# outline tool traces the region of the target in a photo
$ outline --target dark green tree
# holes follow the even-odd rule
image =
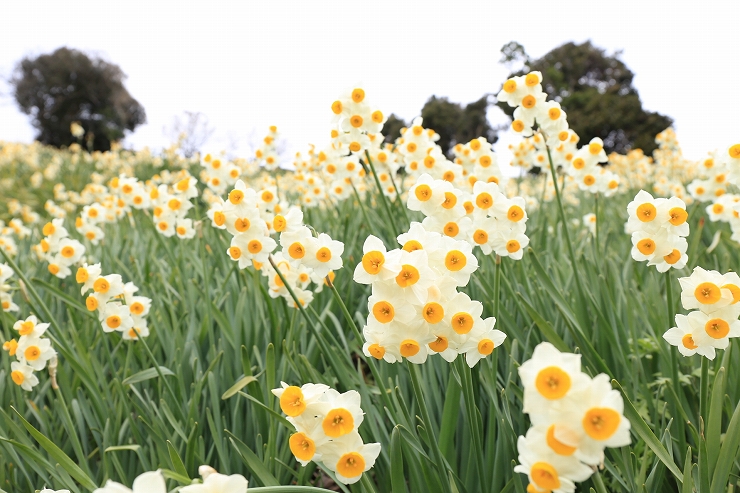
[[[401,133],[401,129],[409,125],[402,119],[392,113],[388,117],[383,127],[382,133],[384,134],[385,138],[385,142],[394,143],[396,139],[400,137]]]
[[[479,99],[465,106],[448,100],[448,98],[432,96],[428,99],[421,111],[424,127],[433,129],[441,136],[437,143],[442,149],[444,153],[449,155],[449,150],[458,143],[466,143],[474,138],[483,136],[491,143],[497,141],[496,132],[489,124],[486,114],[489,103],[487,94]]]
[[[670,117],[643,109],[638,92],[633,85],[634,75],[619,58],[620,51],[611,55],[587,41],[581,44],[567,43],[552,50],[539,59],[531,60],[522,46],[515,42],[510,42],[502,48],[502,63],[511,65],[517,63],[524,64],[522,69],[511,73],[509,77],[522,75],[531,71],[541,71],[543,78],[543,90],[548,93],[548,98],[559,102],[566,112],[570,127],[586,142],[594,137],[602,137],[606,152],[625,153],[631,149],[640,148],[648,155],[657,147],[654,141],[655,135],[671,125],[673,121]],[[510,118],[514,110],[505,103],[497,104]]]
[[[125,75],[118,66],[98,58],[92,58],[80,51],[63,47],[50,54],[41,55],[35,58],[25,58],[18,64],[11,80],[15,98],[21,110],[31,116],[33,125],[38,131],[36,138],[42,143],[59,147],[67,146],[76,141],[70,131],[71,122],[79,122],[86,132],[85,140],[88,146],[96,150],[109,150],[112,142],[119,140],[124,136],[124,131],[133,129],[146,121],[145,109],[129,94],[123,84]]]

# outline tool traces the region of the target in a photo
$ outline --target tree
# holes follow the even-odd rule
[[[401,133],[401,129],[409,126],[404,120],[392,113],[388,117],[383,127],[382,131],[385,137],[385,142],[394,143],[396,139],[400,137]]]
[[[620,52],[608,55],[601,49],[587,41],[581,44],[570,42],[554,49],[539,59],[531,60],[522,46],[515,42],[510,42],[502,48],[502,63],[509,64],[520,62],[524,65],[522,69],[511,73],[509,77],[522,75],[530,71],[541,71],[543,78],[543,89],[551,99],[559,102],[567,114],[568,124],[582,139],[587,141],[594,137],[602,137],[606,152],[625,153],[631,149],[640,148],[648,155],[657,147],[654,141],[655,135],[671,125],[673,121],[670,117],[644,110],[637,91],[633,84],[634,75],[619,58]],[[514,110],[505,103],[497,104],[507,115],[512,116]]]
[[[63,47],[50,54],[41,55],[36,58],[24,58],[17,66],[11,81],[16,101],[23,112],[31,116],[33,125],[38,131],[36,138],[42,143],[59,147],[67,146],[76,141],[70,130],[70,125],[77,121],[87,133],[86,140],[89,146],[96,150],[109,150],[112,142],[122,139],[126,130],[131,130],[146,121],[145,110],[129,93],[122,83],[126,76],[118,66],[98,58],[92,58],[80,51]]]
[[[484,95],[482,98],[463,107],[461,104],[452,102],[445,97],[430,96],[421,111],[424,127],[433,129],[441,136],[437,143],[446,155],[456,143],[466,143],[474,138],[482,136],[492,143],[497,140],[496,133],[489,123],[486,115],[489,104],[488,95]]]

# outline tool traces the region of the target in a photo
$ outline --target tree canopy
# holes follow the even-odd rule
[[[123,84],[125,75],[118,66],[98,58],[92,58],[80,51],[63,47],[51,53],[32,58],[26,57],[17,66],[11,82],[14,88],[14,96],[21,110],[31,116],[33,125],[38,131],[36,139],[45,144],[62,147],[77,141],[70,131],[71,123],[78,122],[86,132],[85,140],[88,146],[96,150],[109,150],[112,142],[119,140],[124,136],[124,131],[133,129],[146,121],[145,109],[129,94]]]
[[[520,43],[510,42],[502,48],[502,63],[512,65],[520,62],[524,68],[512,72],[509,77],[522,75],[532,71],[541,71],[543,78],[543,88],[550,98],[560,103],[567,114],[569,126],[583,139],[589,140],[594,137],[602,137],[606,152],[625,153],[631,149],[640,148],[648,155],[657,147],[654,141],[655,135],[671,125],[673,121],[670,117],[643,109],[638,92],[633,85],[634,73],[619,59],[620,51],[611,55],[587,41],[580,44],[569,42],[552,50],[540,58],[532,61]],[[514,110],[505,103],[497,103],[509,117]]]
[[[478,100],[465,105],[453,102],[446,98],[433,95],[426,102],[420,111],[424,127],[433,129],[439,134],[440,138],[437,143],[446,155],[456,143],[466,143],[477,137],[484,137],[490,142],[495,142],[497,138],[494,130],[490,125],[487,119],[486,114],[489,103],[487,94]]]

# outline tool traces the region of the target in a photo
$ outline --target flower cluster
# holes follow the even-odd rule
[[[513,471],[528,475],[530,485],[526,491],[540,493],[574,493],[576,482],[585,481],[595,470],[591,467],[604,463],[604,447],[620,447],[630,444],[630,423],[623,415],[623,400],[618,391],[612,389],[609,378],[606,374],[600,374],[592,379],[581,370],[581,355],[562,353],[549,343],[543,342],[536,347],[531,359],[520,366],[519,373],[524,389],[523,411],[529,414],[532,425],[525,436],[520,436],[517,443],[520,463]]]
[[[32,235],[32,230],[26,226],[24,224],[22,220],[18,218],[9,219],[7,227],[4,221],[0,220],[0,248],[9,256],[15,256],[18,251],[16,239],[22,240]]]
[[[13,270],[5,263],[0,265],[0,307],[2,312],[18,311],[19,307],[13,301],[11,293],[10,295],[11,286],[5,283],[14,275]]]
[[[135,295],[139,288],[131,282],[123,284],[122,277],[118,274],[111,274],[103,276],[100,264],[89,265],[86,263],[76,271],[76,282],[82,285],[81,292],[82,296],[91,291],[87,296],[85,303],[88,310],[92,312],[97,311],[99,320],[105,333],[116,331],[120,332],[124,340],[133,340],[150,335],[146,318],[150,310],[152,300],[147,297]]]
[[[689,356],[697,353],[710,359],[714,359],[716,349],[727,349],[730,338],[740,337],[740,302],[740,276],[733,271],[723,275],[716,271],[709,271],[697,266],[689,277],[678,278],[682,288],[681,301],[685,310],[693,310],[688,315],[676,314],[675,321],[677,326],[670,329],[663,335],[664,339],[672,345],[676,346],[682,355]]]
[[[368,301],[368,320],[363,332],[366,341],[362,349],[366,355],[392,363],[407,358],[411,363],[423,364],[429,355],[438,354],[451,363],[459,354],[465,354],[468,365],[472,367],[502,343],[506,336],[503,332],[494,329],[495,317],[482,318],[483,307],[481,303],[473,300],[465,293],[457,292],[457,288],[467,285],[471,275],[478,267],[477,258],[473,255],[470,243],[427,230],[421,223],[411,223],[409,231],[400,235],[398,241],[402,248],[388,251],[382,241],[374,236],[369,236],[363,246],[363,256],[354,273],[355,282],[372,285],[372,293]]]
[[[307,288],[311,282],[323,287],[323,281],[328,275],[331,280],[334,271],[342,267],[343,243],[332,239],[329,235],[322,233],[315,238],[308,227],[303,224],[303,213],[298,207],[291,207],[285,214],[274,189],[263,189],[259,194],[239,180],[225,202],[212,204],[208,214],[214,226],[228,231],[233,237],[227,253],[232,260],[238,262],[240,268],[255,267],[268,279],[270,296],[275,298],[283,296],[291,305],[295,305],[289,286],[302,305],[310,303],[313,298],[313,292]],[[271,232],[278,233],[281,250],[274,255],[273,260],[280,272],[268,261],[278,243],[270,236]]]
[[[687,252],[688,244],[685,238],[689,233],[688,215],[685,203],[680,198],[672,197],[668,199],[662,198],[656,198],[642,189],[628,205],[627,209],[629,217],[626,227],[626,232],[631,234],[633,247],[631,253],[634,260],[639,261],[648,261],[648,265],[655,265],[659,272],[665,272],[671,268],[680,269],[684,267],[688,260]]]
[[[248,488],[248,481],[240,474],[228,475],[220,474],[210,466],[199,466],[199,473],[203,480],[201,484],[194,484],[177,489],[181,493],[246,493]],[[160,470],[142,473],[134,481],[131,489],[119,483],[110,480],[101,488],[94,489],[93,493],[167,493],[166,482]],[[42,492],[59,493],[69,492],[62,490],[56,492],[49,490],[42,490]]]
[[[32,315],[24,320],[19,320],[14,323],[13,328],[20,336],[18,340],[12,339],[3,343],[3,349],[9,352],[9,356],[16,356],[17,361],[11,363],[11,377],[14,383],[26,391],[30,391],[40,382],[34,374],[35,371],[42,371],[51,359],[50,369],[56,365],[56,352],[51,346],[51,341],[43,336],[49,326],[49,323],[39,323],[36,317]]]
[[[262,163],[263,167],[268,171],[272,171],[278,168],[279,164],[279,158],[276,147],[278,137],[277,126],[270,126],[268,135],[263,140],[263,144],[256,150],[255,154],[258,161]]]
[[[470,194],[455,188],[451,183],[445,180],[434,180],[430,175],[424,174],[419,177],[415,185],[409,190],[407,206],[410,210],[421,211],[426,217],[421,223],[427,231],[437,232],[456,240],[466,241],[473,247],[478,246],[486,256],[493,251],[498,255],[518,260],[522,258],[525,247],[530,243],[525,233],[527,218],[524,199],[520,197],[507,198],[495,182],[476,181]]]
[[[497,96],[499,102],[506,102],[510,107],[515,108],[511,127],[513,131],[525,137],[533,137],[532,144],[528,149],[534,150],[535,163],[529,163],[522,155],[517,158],[517,163],[522,163],[524,168],[530,168],[534,165],[541,167],[550,167],[550,162],[547,153],[550,148],[553,165],[562,166],[578,185],[581,190],[593,193],[613,194],[619,186],[619,179],[617,175],[599,166],[608,160],[603,148],[603,141],[597,137],[592,139],[587,146],[577,149],[578,136],[569,127],[565,113],[557,101],[546,101],[548,95],[542,91],[542,74],[534,70],[525,76],[514,77],[506,81]],[[545,139],[536,139],[533,128],[536,124]]]
[[[387,118],[381,111],[370,106],[365,100],[365,91],[361,88],[357,87],[343,94],[331,104],[333,115],[332,122],[335,126],[335,130],[332,134],[334,147],[344,155],[349,153],[360,154],[370,148],[370,135],[378,134],[382,129]]]
[[[372,468],[381,450],[381,445],[377,443],[364,444],[358,430],[364,418],[364,413],[361,408],[361,395],[353,390],[341,394],[324,384],[305,384],[301,387],[289,386],[281,381],[281,388],[273,389],[272,393],[279,398],[280,407],[296,430],[289,440],[290,449],[298,461],[304,466],[311,461],[322,462],[324,466],[336,474],[337,480],[345,484],[351,484],[359,481],[363,473]]]
[[[186,218],[187,213],[194,205],[189,201],[199,194],[196,186],[197,180],[190,175],[178,181],[171,188],[166,184],[161,184],[150,192],[152,203],[155,228],[159,233],[167,237],[176,235],[182,239],[194,238],[195,232],[192,219]]]
[[[72,272],[70,267],[79,262],[86,250],[85,246],[78,241],[70,238],[67,230],[63,225],[64,219],[59,218],[45,224],[42,231],[45,236],[37,247],[43,254],[43,258],[48,264],[48,269],[51,274],[61,279],[68,277]]]
[[[205,183],[207,187],[217,195],[223,195],[229,186],[233,186],[241,174],[241,168],[219,156],[214,156],[210,154],[206,154],[203,158],[201,163],[204,169],[200,176],[201,181]]]

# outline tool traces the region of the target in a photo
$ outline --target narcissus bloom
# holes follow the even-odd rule
[[[394,277],[400,272],[400,251],[397,250],[389,254],[381,239],[371,235],[365,241],[363,248],[363,256],[361,260],[357,265],[354,272],[354,281],[361,284],[371,284],[375,279],[385,281]]]
[[[325,277],[331,271],[339,270],[343,265],[343,261],[341,256],[344,251],[344,245],[341,241],[333,240],[328,234],[322,233],[316,238],[310,238],[306,247],[306,255],[303,260],[304,264],[313,269],[317,276]]]
[[[106,483],[102,488],[95,489],[92,493],[167,493],[167,491],[164,477],[159,470],[140,474],[134,481],[133,486],[133,490],[119,483],[109,480]]]
[[[220,474],[209,466],[200,466],[199,472],[203,480],[203,484],[196,484],[183,487],[179,490],[182,493],[246,493],[248,488],[248,482],[244,476],[238,474],[230,475],[226,475]]]
[[[588,376],[581,371],[581,355],[560,352],[551,343],[543,342],[536,347],[531,359],[520,366],[519,373],[524,387],[525,397],[524,413],[535,413],[547,407],[551,402],[579,395],[583,391],[587,389],[589,382]]]
[[[372,468],[381,450],[381,445],[378,443],[364,444],[359,434],[355,432],[339,439],[327,443],[323,449],[322,460],[326,466],[335,473],[339,481],[346,484],[353,484],[360,480],[362,474]]]
[[[684,309],[701,309],[704,311],[711,311],[728,305],[734,302],[733,292],[727,284],[721,274],[715,271],[709,271],[697,266],[689,277],[684,277],[678,279],[682,289],[681,299]]]
[[[38,378],[33,374],[34,368],[29,365],[24,361],[11,362],[11,378],[16,385],[20,386],[23,390],[30,391],[39,383]]]

